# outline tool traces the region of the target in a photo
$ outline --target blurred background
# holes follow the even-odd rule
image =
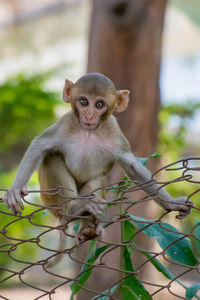
[[[48,126],[53,123],[70,108],[61,101],[62,90],[65,78],[75,81],[86,72],[101,72],[108,76],[115,82],[118,89],[130,89],[132,94],[129,108],[122,115],[117,117],[123,130],[131,143],[133,151],[137,156],[147,156],[156,151],[161,154],[161,160],[152,162],[149,166],[151,170],[185,156],[198,156],[200,151],[200,82],[200,0],[151,0],[124,1],[114,0],[45,0],[41,1],[17,0],[0,0],[0,188],[7,188],[12,184],[19,162],[32,139]],[[192,192],[193,185],[182,184],[177,187],[171,185],[167,188],[175,196],[186,195]],[[42,251],[27,244],[18,255],[27,258],[40,257]],[[33,227],[28,223],[23,231],[20,227],[13,228],[13,235],[26,236],[32,233]],[[29,185],[30,189],[38,189],[37,175],[33,174]],[[5,266],[10,264],[7,254],[1,254],[0,263]],[[194,221],[194,214],[184,225],[184,231]],[[39,214],[37,222],[44,222],[50,217]],[[155,208],[157,214],[146,212],[148,217],[153,217],[160,212]],[[1,219],[2,224],[8,223],[8,215]],[[11,282],[7,285],[17,286],[17,282]],[[30,208],[26,207],[25,213],[29,213]],[[40,201],[36,196],[32,201]],[[165,178],[171,178],[167,173]]]

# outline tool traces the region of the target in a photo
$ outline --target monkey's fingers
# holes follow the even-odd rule
[[[88,201],[82,205],[75,206],[72,210],[72,214],[77,216],[82,215],[86,215],[84,214],[88,213],[96,218],[102,214],[105,210],[106,206],[105,201],[100,201],[100,199],[97,203],[94,199]]]
[[[92,202],[90,202],[92,206],[98,215],[100,215],[105,211],[106,207],[106,201],[103,199],[99,197],[95,197],[97,198],[94,198],[90,200]]]
[[[3,197],[3,201],[4,201],[8,209],[11,209],[14,213],[15,211],[12,204],[13,202],[12,196],[13,197],[12,195],[8,195],[8,191]]]
[[[17,192],[9,191],[4,195],[3,199],[6,204],[6,205],[14,214],[18,213],[21,214],[21,210],[23,210],[24,206],[21,199],[20,194]]]
[[[20,193],[19,195],[18,193],[15,197],[17,201],[17,204],[20,208],[22,211],[24,209],[24,205],[22,201]]]
[[[182,219],[186,217],[190,214],[192,209],[194,206],[192,202],[193,201],[188,200],[190,201],[185,201],[185,197],[181,198],[181,197],[177,199],[180,201],[179,213],[180,214],[175,217],[178,219]],[[183,201],[182,203],[181,205],[181,201]]]
[[[192,211],[179,211],[179,215],[176,216],[176,219],[183,219],[187,217],[190,213]]]
[[[7,192],[3,197],[2,199],[5,203],[8,209],[10,209],[10,207],[8,201]]]
[[[8,203],[12,212],[15,214],[17,213],[21,213],[21,211],[18,206],[17,203],[17,202],[13,193],[10,193],[8,196]]]
[[[192,207],[193,209],[193,203],[189,200],[188,202],[187,197],[179,197],[174,199],[173,203],[170,203],[170,210],[184,211],[186,212],[191,211]]]
[[[95,203],[95,202],[90,201],[86,206],[86,209],[89,213],[95,217],[97,217],[101,215],[105,210],[105,205]]]
[[[96,233],[100,239],[102,239],[105,233],[104,229],[101,223],[98,223],[96,229]]]

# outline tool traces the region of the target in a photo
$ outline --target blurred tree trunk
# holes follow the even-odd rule
[[[88,62],[88,72],[99,72],[104,74],[111,78],[118,89],[129,89],[131,92],[131,97],[128,109],[123,113],[117,116],[120,126],[130,142],[134,153],[139,156],[149,155],[155,151],[157,143],[158,129],[158,114],[160,103],[159,78],[161,53],[162,35],[164,17],[166,5],[166,0],[94,0],[91,25]],[[116,281],[117,271],[112,277],[106,269],[102,274],[102,270],[93,277],[93,281],[90,285],[93,289],[104,290]],[[134,210],[134,214],[141,214],[145,218],[145,211],[150,210],[151,204],[140,205],[138,210]],[[119,266],[119,258],[115,255],[109,257],[109,265]],[[93,297],[85,292],[81,292],[77,299],[85,300]],[[120,231],[116,230],[112,231],[112,235]],[[108,233],[106,233],[106,240],[109,240]]]
[[[99,72],[104,74],[111,78],[119,89],[129,89],[131,92],[131,98],[128,109],[118,117],[121,128],[128,138],[132,146],[133,151],[140,155],[148,155],[154,151],[157,143],[158,125],[157,116],[160,103],[159,82],[160,60],[163,23],[166,4],[166,0],[108,0],[95,0],[93,3],[93,10],[90,37],[89,49],[88,72]]]

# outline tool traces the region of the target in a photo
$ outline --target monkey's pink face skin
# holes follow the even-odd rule
[[[81,127],[85,130],[93,130],[97,128],[104,119],[106,117],[108,109],[108,106],[105,99],[102,97],[81,96],[75,103],[75,106],[78,113],[79,120]]]

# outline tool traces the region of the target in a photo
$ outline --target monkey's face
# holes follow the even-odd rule
[[[91,73],[81,77],[75,84],[71,80],[66,80],[63,92],[63,100],[68,103],[71,103],[72,111],[77,117],[82,128],[86,130],[93,130],[99,127],[99,125],[107,120],[113,111],[120,112],[124,111],[128,105],[129,97],[129,90],[116,90],[116,89],[112,81],[107,77],[101,74],[95,73]]]
[[[79,118],[79,122],[82,128],[86,130],[92,130],[96,129],[107,116],[109,107],[106,101],[103,97],[95,97],[87,95],[80,95],[80,97],[79,98],[75,100],[74,105],[75,112],[78,118]]]

